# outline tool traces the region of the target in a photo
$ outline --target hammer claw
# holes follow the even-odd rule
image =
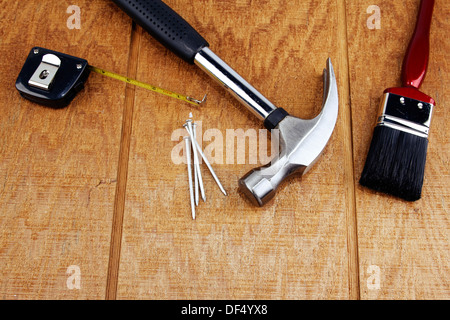
[[[338,112],[338,96],[337,85],[334,70],[330,59],[328,59],[326,69],[324,69],[324,92],[321,111],[315,118],[308,120],[298,118],[288,115],[275,128],[279,130],[280,144],[279,153],[268,165],[252,170],[239,180],[239,184],[240,188],[254,204],[262,206],[270,200],[275,194],[278,187],[286,178],[294,173],[299,173],[304,174],[310,169],[317,160],[327,144],[332,134],[337,120]]]

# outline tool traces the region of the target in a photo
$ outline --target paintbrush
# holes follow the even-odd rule
[[[419,12],[415,29],[403,62],[402,71],[402,87],[386,89],[380,105],[379,117],[373,133],[372,140],[360,181],[360,184],[374,190],[393,195],[408,201],[415,201],[421,198],[428,141],[429,128],[433,109],[435,102],[432,98],[418,90],[425,77],[429,56],[429,37],[431,21],[434,4],[434,0],[421,0]]]

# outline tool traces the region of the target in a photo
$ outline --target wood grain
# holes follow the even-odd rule
[[[125,43],[129,42],[130,24],[111,4],[101,1],[77,1],[83,15],[81,29],[68,30],[65,22],[70,15],[66,13],[68,4],[54,1],[50,6],[37,1],[22,2],[0,1],[0,45],[2,76],[0,82],[0,251],[0,299],[103,299],[105,290],[119,147],[124,86],[94,75],[89,80],[85,89],[68,108],[57,110],[42,107],[21,98],[14,86],[16,78],[30,50],[36,45],[86,58],[90,63],[125,73],[129,46],[117,46],[118,40]],[[81,289],[69,289],[67,282],[72,272],[69,266],[78,266],[81,278]]]
[[[118,298],[185,299],[260,299],[349,298],[349,286],[347,240],[347,201],[354,201],[344,186],[345,169],[339,159],[344,158],[344,124],[349,122],[339,121],[331,142],[320,161],[313,170],[301,179],[295,179],[282,189],[273,203],[261,209],[256,208],[237,192],[237,180],[255,165],[249,164],[215,164],[215,168],[229,194],[224,198],[208,173],[204,171],[207,201],[198,206],[198,218],[194,221],[190,218],[186,166],[172,163],[171,152],[181,138],[171,141],[171,134],[180,127],[192,112],[194,120],[202,122],[203,131],[216,128],[226,137],[226,129],[261,129],[262,125],[235,100],[198,69],[185,64],[145,34],[141,45],[138,78],[154,84],[199,97],[208,92],[208,103],[196,109],[186,104],[140,90],[136,91],[136,99],[131,146],[118,291]],[[286,108],[296,116],[310,118],[318,113],[322,99],[322,73],[327,57],[331,57],[340,80],[345,52],[340,51],[337,8],[336,1],[325,1],[320,7],[314,2],[284,1],[250,2],[180,1],[166,1],[179,12],[210,42],[212,49],[275,103]],[[340,118],[347,116],[344,107],[340,113]]]
[[[427,76],[420,90],[437,99],[436,111],[433,116],[423,191],[423,198],[419,201],[410,203],[379,193],[374,192],[358,186],[356,192],[358,230],[358,243],[360,262],[361,294],[362,299],[448,299],[450,295],[450,288],[448,280],[449,266],[449,233],[450,227],[448,218],[449,180],[448,168],[449,144],[449,133],[446,125],[449,121],[447,109],[449,98],[445,85],[449,80],[448,71],[449,45],[445,38],[449,28],[448,18],[450,9],[449,3],[444,1],[436,1],[431,34],[431,42],[430,63]],[[349,41],[350,75],[353,121],[355,165],[355,178],[359,179],[370,143],[373,125],[382,93],[385,88],[399,86],[402,60],[415,25],[419,1],[405,1],[401,2],[381,1],[377,3],[381,10],[381,29],[369,30],[366,26],[366,20],[370,16],[363,14],[372,2],[368,1],[347,1],[348,28],[353,31]],[[379,267],[380,284],[379,289],[373,286],[373,270],[371,266]]]
[[[114,211],[112,225],[110,251],[108,269],[108,274],[106,290],[106,300],[115,300],[117,291],[121,246],[123,221],[124,213],[126,189],[127,183],[130,142],[130,138],[132,130],[132,122],[135,98],[135,87],[127,83],[125,98],[125,105],[123,113],[121,141],[120,150],[114,206]],[[127,76],[132,79],[136,77],[138,56],[142,30],[141,28],[136,29],[136,24],[132,23],[133,26],[131,35],[129,59],[128,64]]]
[[[338,21],[340,21],[338,30],[339,38],[340,62],[341,70],[339,79],[340,87],[340,107],[343,111],[344,116],[341,118],[343,130],[343,146],[345,151],[343,159],[344,169],[344,183],[346,199],[346,217],[347,239],[348,263],[349,287],[349,298],[356,300],[360,299],[359,261],[358,251],[357,218],[356,205],[355,201],[354,164],[354,157],[353,150],[351,105],[349,75],[348,31],[347,26],[347,15],[346,4],[340,1],[338,7]]]
[[[254,164],[248,160],[258,152],[246,145],[244,153],[226,134],[237,129],[261,135],[262,124],[230,95],[195,66],[185,64],[133,23],[109,0],[77,1],[81,11],[81,30],[66,28],[68,2],[38,1],[15,2],[0,0],[0,66],[3,70],[0,85],[0,299],[446,299],[450,297],[449,271],[449,143],[448,120],[449,45],[448,40],[450,4],[437,0],[432,26],[430,66],[422,90],[438,101],[433,118],[422,199],[412,204],[359,187],[358,182],[365,160],[382,91],[388,87],[399,85],[401,64],[415,21],[419,0],[398,1],[268,0],[223,1],[205,0],[165,0],[209,41],[211,49],[275,104],[302,118],[311,118],[318,114],[322,100],[322,73],[327,57],[331,57],[338,82],[340,109],[336,129],[320,160],[305,176],[293,178],[283,185],[275,199],[264,208],[254,208],[236,188],[239,177],[265,160]],[[30,49],[37,45],[85,58],[93,65],[198,99],[208,93],[207,103],[198,107],[92,73],[84,91],[66,109],[56,110],[40,107],[21,98],[13,84]],[[186,165],[173,162],[184,132],[181,126],[190,115],[201,125],[202,145],[207,150],[220,141],[228,151],[213,153],[213,166],[229,195],[224,197],[207,170],[203,169],[207,200],[199,205],[195,222],[190,216]],[[367,29],[368,7],[375,4],[381,9],[381,29]],[[70,265],[81,268],[81,289],[69,289],[67,284]],[[374,272],[379,272],[380,288],[374,287]],[[245,163],[238,163],[237,155],[245,153]]]

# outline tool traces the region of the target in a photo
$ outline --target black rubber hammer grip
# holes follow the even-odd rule
[[[187,62],[193,65],[195,56],[203,47],[209,46],[208,42],[187,22],[167,5],[159,0],[112,0],[124,11],[139,25],[167,48]]]

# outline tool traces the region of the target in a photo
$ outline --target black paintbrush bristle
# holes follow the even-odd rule
[[[423,182],[428,142],[427,138],[422,137],[384,126],[376,126],[374,131],[370,148],[368,154],[363,172],[360,180],[360,184],[371,189],[396,196],[408,201],[415,201],[421,198],[421,194]]]

